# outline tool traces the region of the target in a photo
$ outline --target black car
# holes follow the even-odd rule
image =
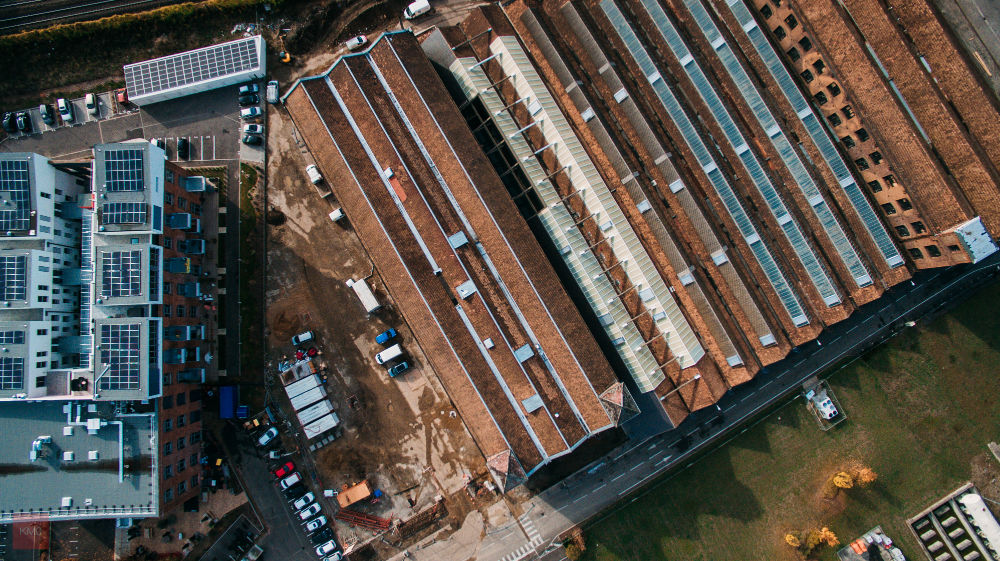
[[[18,112],[16,119],[17,129],[24,133],[32,132],[32,125],[30,117],[27,112]]]
[[[287,500],[291,500],[305,494],[306,490],[303,484],[301,482],[293,485],[288,488],[283,490],[282,492],[286,499]]]
[[[239,96],[239,106],[250,106],[259,104],[260,100],[258,94],[248,94]]]
[[[262,144],[262,136],[256,135],[246,134],[242,139],[242,143],[249,145],[258,145]]]
[[[14,114],[10,112],[5,112],[3,115],[2,124],[3,130],[9,133],[13,133],[17,132],[17,127],[16,127]]]
[[[187,160],[189,156],[190,144],[187,138],[179,138],[177,142],[177,152],[178,158]]]
[[[39,107],[40,116],[44,123],[51,126],[55,124],[55,112],[53,108],[50,104],[41,104]]]
[[[315,533],[310,536],[310,541],[315,545],[319,545],[331,540],[334,539],[334,534],[332,529],[328,526]]]

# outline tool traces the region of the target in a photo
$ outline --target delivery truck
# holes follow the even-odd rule
[[[335,413],[329,413],[304,427],[304,434],[308,441],[309,440],[315,438],[335,428],[339,425],[339,419]]]
[[[346,283],[348,287],[352,287],[356,294],[365,308],[368,314],[372,314],[378,311],[382,306],[375,297],[365,279],[349,279]]]
[[[290,399],[295,397],[307,391],[320,386],[321,382],[319,376],[315,374],[313,374],[285,386],[285,391]]]
[[[298,419],[301,425],[305,426],[330,413],[333,412],[333,407],[329,400],[322,400],[302,410],[297,413]]]
[[[322,399],[327,395],[323,387],[316,387],[290,399],[292,406],[295,411],[299,411],[304,409]]]

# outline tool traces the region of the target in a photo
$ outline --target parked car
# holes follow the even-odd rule
[[[314,534],[309,536],[310,541],[315,545],[318,545],[334,539],[335,537],[333,530],[329,527],[325,527],[319,531]]]
[[[409,370],[410,366],[409,361],[404,361],[394,365],[388,369],[388,373],[390,377],[395,377]]]
[[[115,98],[119,104],[124,105],[129,103],[129,101],[126,88],[120,88],[114,91]]]
[[[70,123],[74,121],[74,113],[72,104],[64,98],[57,98],[57,109],[61,118],[64,123]]]
[[[301,520],[307,520],[320,513],[321,509],[320,505],[317,503],[313,503],[301,510],[297,513]]]
[[[246,134],[261,135],[264,133],[264,125],[260,124],[245,124],[242,131]]]
[[[13,133],[17,132],[14,113],[9,112],[3,113],[2,126],[5,131],[9,133]]]
[[[241,106],[248,106],[255,105],[259,104],[260,100],[258,95],[254,94],[248,94],[239,96],[238,101]]]
[[[343,557],[342,554],[343,553],[338,551],[329,556],[323,557],[321,561],[342,561]]]
[[[316,547],[315,550],[318,556],[323,556],[339,551],[340,549],[336,542],[331,539],[331,540]]]
[[[327,524],[327,520],[324,515],[320,515],[310,520],[306,523],[305,528],[306,532],[310,534],[321,530]]]
[[[308,505],[315,502],[315,496],[312,492],[308,492],[294,501],[293,504],[294,509],[299,511],[303,509]]]
[[[177,155],[179,159],[183,159],[185,160],[189,158],[190,146],[190,141],[186,138],[178,138],[177,143]]]
[[[295,472],[281,480],[279,484],[282,489],[288,489],[293,486],[301,482],[302,480],[301,476],[296,472]]]
[[[99,110],[98,101],[96,97],[93,93],[87,93],[85,96],[85,105],[88,111],[92,116],[97,117],[99,116]]]
[[[318,184],[324,179],[318,170],[317,166],[313,165],[306,166],[306,172],[310,180],[314,184]]]
[[[270,443],[277,437],[278,433],[278,429],[275,427],[269,427],[258,439],[258,445],[262,447],[266,446]]]
[[[300,496],[307,491],[304,485],[300,482],[292,484],[291,486],[285,489],[282,489],[282,492],[286,500],[290,500],[295,497]]]
[[[357,50],[365,46],[368,41],[366,35],[359,35],[352,38],[345,42],[345,46],[351,51]]]
[[[42,121],[46,124],[51,126],[55,124],[55,112],[53,108],[50,104],[43,103],[39,105],[39,111]]]
[[[279,101],[279,84],[277,80],[273,80],[268,82],[266,90],[266,102],[273,104],[277,104]]]
[[[247,145],[262,145],[263,141],[262,137],[258,135],[247,134],[242,137],[242,142]]]
[[[392,360],[399,357],[403,354],[402,347],[398,344],[396,344],[378,353],[375,358],[377,363],[383,365]]]
[[[304,345],[304,344],[314,340],[315,337],[313,331],[307,331],[294,336],[291,341],[293,345],[298,346]]]
[[[274,476],[278,478],[284,477],[294,471],[295,467],[293,462],[289,461],[273,471]]]
[[[255,561],[260,558],[264,551],[262,547],[258,545],[254,544],[250,548],[246,554],[240,561]]]
[[[258,117],[262,114],[260,107],[249,107],[241,110],[240,115],[242,119],[250,119]]]
[[[398,334],[394,328],[390,328],[376,336],[375,341],[376,343],[384,346],[389,341],[395,338]]]
[[[32,131],[32,123],[29,115],[26,111],[22,111],[17,114],[16,119],[16,123],[18,130],[24,133],[28,133]]]
[[[259,85],[254,83],[244,85],[239,88],[239,95],[242,96],[250,94],[255,94],[259,92]]]

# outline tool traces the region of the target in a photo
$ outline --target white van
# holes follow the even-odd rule
[[[428,0],[417,0],[409,4],[404,11],[404,18],[408,20],[414,19],[431,11],[431,7]]]
[[[384,364],[389,361],[399,357],[403,354],[403,350],[400,344],[396,344],[377,354],[375,358],[378,364]]]
[[[305,170],[310,180],[314,184],[319,184],[323,179],[316,165],[308,165]]]

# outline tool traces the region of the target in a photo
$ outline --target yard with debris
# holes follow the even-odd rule
[[[827,432],[820,431],[801,397],[783,406],[744,433],[683,470],[652,486],[637,500],[608,513],[587,529],[585,559],[607,561],[643,559],[735,561],[795,559],[795,551],[784,542],[786,532],[828,526],[845,543],[879,523],[911,560],[924,558],[905,521],[967,480],[975,483],[986,498],[1000,499],[1000,467],[986,446],[1000,435],[1000,403],[995,398],[997,372],[1000,367],[1000,286],[992,285],[948,314],[905,331],[891,342],[831,375],[829,381],[850,418]],[[831,500],[824,498],[823,486],[831,476],[853,462],[870,466],[879,477],[871,487],[843,490]],[[836,559],[835,548],[826,547],[813,554],[821,560]]]

